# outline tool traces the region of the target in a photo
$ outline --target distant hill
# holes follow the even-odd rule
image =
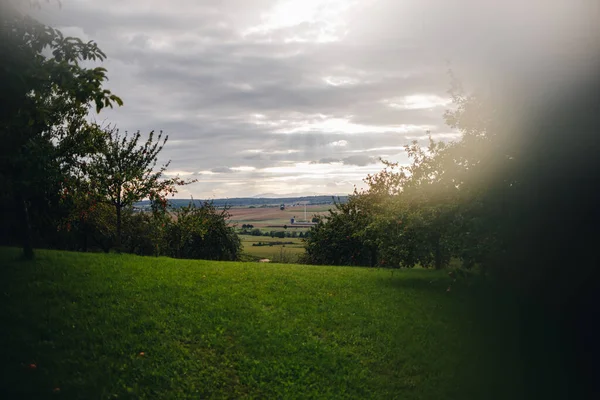
[[[281,204],[289,205],[298,203],[305,202],[309,205],[314,205],[331,204],[334,202],[346,203],[348,196],[318,195],[320,196],[277,197],[272,198],[264,197],[253,197],[235,198],[215,199],[209,200],[217,207],[230,206],[234,207],[251,206],[277,206]],[[191,199],[169,199],[170,207],[178,208],[190,204]],[[145,208],[150,205],[150,201],[146,200],[134,204],[139,208]],[[193,200],[196,205],[202,205],[206,200],[195,199]]]
[[[294,198],[307,197],[323,197],[321,196],[328,197],[334,196],[337,198],[338,196],[343,197],[347,197],[347,194],[329,194],[327,195],[309,194],[290,193],[286,194],[264,193],[253,196],[251,198],[280,199]]]

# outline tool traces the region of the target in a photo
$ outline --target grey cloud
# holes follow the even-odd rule
[[[346,165],[367,166],[365,165],[373,164],[377,162],[377,158],[371,156],[361,155],[353,155],[342,159],[342,163]]]
[[[235,171],[228,167],[216,167],[218,168],[214,168],[210,169],[211,172],[216,173],[234,173]]]
[[[322,158],[317,161],[313,161],[310,163],[315,164],[328,164],[341,162],[341,160],[340,159],[332,158]]]
[[[406,162],[404,151],[391,149],[408,143],[411,137],[423,137],[425,132],[398,133],[390,131],[343,133],[297,131],[293,134],[276,134],[277,127],[268,122],[285,120],[295,127],[316,115],[349,119],[349,123],[370,126],[413,125],[430,127],[433,136],[442,140],[453,140],[452,133],[443,123],[442,108],[414,110],[391,108],[382,100],[416,94],[445,96],[449,85],[446,62],[450,60],[458,75],[476,81],[529,68],[551,45],[570,54],[587,43],[600,44],[600,40],[574,41],[578,46],[559,46],[561,35],[574,38],[582,32],[576,22],[585,0],[570,0],[581,8],[561,6],[558,0],[533,0],[525,7],[512,0],[503,2],[411,0],[402,1],[390,0],[367,1],[347,14],[347,34],[341,41],[329,43],[285,43],[284,39],[295,36],[310,37],[322,25],[306,23],[244,38],[241,32],[262,22],[262,15],[280,0],[182,0],[174,4],[160,0],[65,2],[63,8],[44,7],[38,17],[75,34],[82,32],[107,52],[108,87],[123,98],[126,106],[97,116],[114,122],[123,129],[147,131],[163,129],[171,137],[160,158],[171,161],[173,171],[213,171],[219,174],[198,176],[202,181],[187,188],[198,198],[204,193],[248,195],[272,191],[270,179],[294,179],[293,188],[302,191],[327,191],[334,187],[350,191],[369,171],[376,170],[380,148],[395,161]],[[343,163],[334,174],[262,173],[264,168],[289,166],[319,160],[313,168],[338,168],[330,163],[337,159]],[[569,58],[566,53],[548,58],[540,77]],[[331,86],[324,77],[350,78],[351,84]],[[226,173],[240,166],[252,166],[257,170]],[[257,124],[250,115],[261,114],[265,124]],[[328,145],[341,140],[348,142],[344,147]],[[248,153],[253,148],[265,152]]]

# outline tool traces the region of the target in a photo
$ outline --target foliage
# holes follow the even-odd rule
[[[140,255],[151,255],[158,256],[166,249],[164,229],[162,225],[164,220],[156,217],[150,213],[138,212],[134,212],[130,209],[124,213],[123,229],[122,250],[128,253]]]
[[[80,39],[64,36],[60,31],[44,25],[19,11],[8,2],[1,2],[0,7],[0,23],[1,27],[0,54],[3,64],[0,70],[0,103],[0,140],[3,144],[0,151],[0,182],[5,190],[16,199],[9,203],[14,207],[18,220],[25,255],[30,258],[33,254],[32,245],[32,213],[42,214],[44,209],[32,210],[33,204],[45,204],[56,199],[58,185],[77,157],[87,153],[93,136],[88,128],[86,120],[90,105],[94,104],[98,113],[102,108],[122,104],[121,99],[102,87],[106,77],[106,71],[103,67],[85,68],[80,61],[103,61],[106,56],[94,42],[83,43]]]
[[[89,185],[92,192],[98,201],[108,204],[114,208],[116,217],[116,229],[117,247],[120,247],[123,209],[132,207],[134,203],[149,197],[154,204],[154,210],[166,209],[167,203],[166,196],[173,196],[177,191],[177,186],[188,184],[193,181],[185,181],[178,177],[170,178],[164,178],[164,173],[168,166],[169,162],[156,169],[158,155],[167,141],[169,136],[162,137],[162,131],[154,141],[154,132],[150,132],[144,144],[138,145],[141,135],[139,131],[130,137],[126,131],[123,136],[118,129],[109,126],[102,131],[102,140],[96,151],[80,162],[81,179]]]
[[[491,129],[494,113],[487,99],[479,94],[465,95],[459,82],[453,76],[451,92],[455,107],[445,115],[448,125],[461,131],[462,137],[460,141],[447,143],[434,141],[430,138],[426,148],[415,141],[404,147],[411,164],[401,165],[383,160],[386,169],[365,178],[368,189],[354,194],[353,201],[362,204],[364,209],[370,209],[368,221],[359,226],[349,218],[344,219],[339,216],[315,227],[312,238],[307,241],[307,247],[314,253],[311,262],[328,264],[341,262],[325,255],[340,245],[329,246],[333,238],[351,247],[367,244],[376,255],[378,265],[395,268],[419,266],[440,269],[448,266],[452,258],[460,259],[465,267],[470,268],[477,265],[486,270],[490,268],[501,247],[497,230],[498,214],[489,209],[490,199],[484,200],[491,169],[498,169],[498,157],[491,157],[498,152],[494,145],[497,137]],[[355,239],[360,238],[360,243],[347,243],[343,241],[344,236]],[[319,232],[329,231],[325,238]]]
[[[219,211],[211,202],[206,202],[200,207],[196,206],[193,201],[188,206],[179,208],[175,212],[173,220],[165,225],[166,254],[173,257],[180,258],[219,260],[237,260],[241,252],[241,242],[234,228],[228,225],[227,220],[229,216],[227,207]]]
[[[346,203],[336,203],[335,208],[329,211],[329,215],[322,219],[311,229],[309,238],[305,236],[306,254],[303,261],[311,264],[330,265],[351,265],[374,266],[376,262],[376,251],[375,244],[370,239],[367,229],[372,222],[374,217],[372,204],[363,197],[355,193],[355,195],[350,197]]]
[[[377,216],[369,228],[380,252],[381,265],[396,267],[412,267],[418,264],[425,267],[434,266],[437,270],[444,267],[450,262],[454,231],[450,228],[455,217],[455,198],[457,194],[457,186],[454,180],[448,178],[449,173],[446,167],[446,153],[450,147],[442,142],[434,142],[430,137],[428,148],[423,148],[415,141],[405,147],[408,156],[413,162],[406,167],[384,161],[386,169],[377,174],[368,176],[365,180],[369,187],[368,191],[359,194],[377,205]]]

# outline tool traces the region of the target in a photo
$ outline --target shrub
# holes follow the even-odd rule
[[[206,259],[215,260],[238,260],[241,253],[241,242],[233,227],[226,224],[229,214],[227,209],[217,210],[212,203],[206,201],[200,208],[191,203],[186,207],[179,208],[176,212],[174,220],[167,225],[165,235],[166,239],[167,255],[177,258]]]
[[[374,266],[376,262],[376,247],[368,240],[366,228],[372,220],[371,211],[367,204],[363,204],[360,197],[351,196],[347,204],[336,204],[336,208],[330,211],[330,215],[316,224],[305,236],[305,243],[306,253],[302,261],[312,264],[329,265],[351,265]]]

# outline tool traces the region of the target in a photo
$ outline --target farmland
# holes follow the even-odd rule
[[[530,342],[517,335],[522,327],[512,300],[487,288],[460,281],[453,284],[445,272],[420,269],[395,272],[376,269],[182,260],[127,255],[76,253],[38,250],[35,261],[17,261],[18,250],[0,247],[0,326],[8,328],[0,330],[0,398],[47,398],[53,395],[63,398],[126,398],[157,399],[213,398],[484,399],[571,398],[561,391],[564,380],[552,355],[542,351],[552,340],[551,331],[545,329]],[[536,321],[531,313],[526,322]]]
[[[294,228],[289,221],[295,216],[298,221],[304,221],[304,206],[294,206],[292,207],[286,207],[285,210],[281,210],[277,207],[260,207],[252,208],[248,207],[232,208],[229,211],[231,215],[230,219],[230,223],[239,225],[246,224],[251,224],[258,228],[277,227],[282,228],[284,224],[290,228]],[[306,214],[309,221],[314,214],[318,215],[327,214],[327,211],[334,205],[310,205],[306,207]]]
[[[253,208],[247,207],[233,208],[229,210],[231,216],[229,220],[230,224],[235,224],[238,228],[244,225],[252,225],[255,229],[259,229],[264,232],[277,231],[295,232],[298,234],[309,230],[308,226],[299,224],[294,226],[289,219],[296,217],[296,221],[304,221],[305,206],[292,206],[281,210],[277,207],[261,207]],[[239,236],[242,241],[244,253],[251,258],[263,258],[287,262],[295,262],[304,252],[303,242],[297,238],[273,238],[266,236],[254,236],[243,234]],[[310,205],[305,208],[308,221],[315,215],[325,215],[333,205]],[[256,246],[259,242],[263,243],[282,242],[291,242],[281,245]]]
[[[261,236],[239,235],[242,240],[244,253],[258,258],[290,262],[298,261],[298,257],[304,253],[304,245],[301,239],[295,238],[274,238]],[[286,257],[286,259],[281,260],[282,257]],[[283,242],[286,244],[276,244]],[[264,245],[259,246],[259,243]]]

